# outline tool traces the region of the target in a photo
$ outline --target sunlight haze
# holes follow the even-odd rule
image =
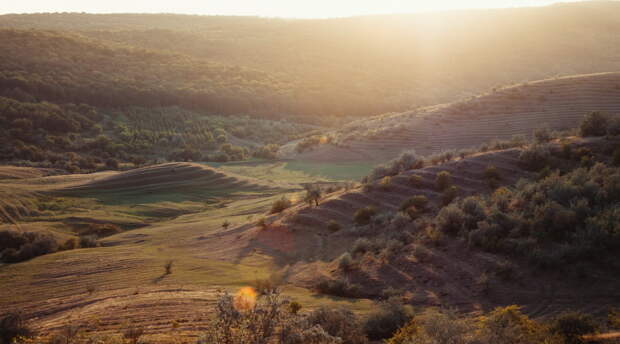
[[[107,13],[175,13],[213,15],[253,15],[271,17],[319,18],[379,14],[406,13],[458,9],[481,8],[504,8],[515,7],[544,6],[559,2],[551,0],[486,0],[470,1],[448,0],[426,1],[399,1],[351,0],[331,1],[327,0],[305,1],[275,0],[238,0],[234,1],[226,0],[196,1],[183,0],[171,2],[138,0],[134,1],[91,1],[71,0],[51,3],[43,0],[28,0],[16,2],[6,2],[0,6],[0,13],[72,12]]]

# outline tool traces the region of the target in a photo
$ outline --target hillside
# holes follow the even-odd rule
[[[601,258],[610,263],[599,266],[593,257],[577,266],[568,264],[554,270],[531,264],[520,253],[512,255],[502,251],[488,251],[434,225],[434,217],[461,202],[445,207],[445,193],[437,189],[437,176],[444,171],[450,172],[452,184],[458,188],[455,196],[500,199],[503,191],[513,196],[524,187],[514,187],[519,179],[541,180],[541,174],[524,168],[522,154],[528,147],[481,153],[418,169],[408,169],[391,177],[389,183],[378,181],[347,190],[327,191],[316,207],[299,202],[282,213],[261,218],[278,196],[261,193],[245,194],[188,214],[151,223],[147,226],[101,238],[101,247],[66,250],[0,268],[5,287],[0,292],[0,305],[4,308],[19,308],[29,318],[33,318],[32,326],[43,333],[59,331],[70,323],[96,333],[117,333],[130,326],[123,322],[131,316],[134,325],[146,330],[147,338],[154,342],[169,343],[171,335],[194,339],[207,325],[219,288],[229,290],[266,281],[279,284],[286,295],[302,303],[307,312],[321,305],[343,305],[363,315],[374,308],[368,299],[380,300],[388,295],[394,295],[421,310],[429,306],[455,308],[466,314],[481,314],[498,306],[520,304],[526,314],[536,317],[548,317],[568,309],[603,315],[610,306],[618,306],[618,280],[608,273],[618,266],[613,251]],[[99,178],[75,176],[73,181],[53,183],[60,176],[17,180],[22,185],[43,185],[44,189],[81,191],[128,190],[158,185],[165,191],[172,181],[180,186],[197,181],[196,187],[216,172],[191,164],[170,164],[124,173],[113,173]],[[607,148],[619,146],[617,140],[569,138],[550,143],[549,165],[570,173],[583,153],[595,161],[608,162]],[[423,214],[414,221],[399,211],[404,201],[415,195],[425,195],[429,201]],[[361,224],[355,213],[371,205],[376,213]],[[349,251],[354,260],[344,269],[341,256]],[[28,293],[17,297],[10,291],[23,287],[28,283]],[[490,184],[488,168],[495,165],[497,181]],[[170,275],[163,271],[168,260],[173,262]],[[119,213],[136,211],[132,205],[126,205]],[[191,189],[171,187],[170,191],[187,192]],[[570,146],[573,155],[565,158],[566,145]],[[492,213],[488,219],[502,220],[501,216]],[[595,284],[578,282],[584,276]],[[333,221],[340,225],[334,231],[329,225]],[[345,281],[343,285],[332,284],[324,281]],[[34,225],[26,219],[24,229]],[[230,227],[221,226],[224,221],[230,221]],[[182,178],[169,178],[177,172]],[[326,297],[326,293],[345,297]],[[608,185],[604,178],[598,183]]]
[[[572,216],[571,210],[561,214],[552,209],[561,209],[587,194],[558,180],[561,174],[581,186],[584,170],[578,170],[581,153],[595,161],[608,161],[609,150],[618,148],[618,139],[610,140],[568,138],[550,144],[548,153],[535,158],[542,165],[561,171],[556,175],[527,168],[523,159],[527,146],[470,155],[464,158],[455,157],[444,163],[406,171],[375,181],[368,181],[363,188],[327,195],[317,207],[298,205],[260,234],[257,240],[263,248],[284,256],[294,251],[296,264],[289,270],[290,282],[336,295],[379,298],[395,293],[417,307],[454,307],[467,312],[479,312],[500,305],[519,304],[528,315],[549,316],[568,308],[589,313],[605,314],[608,308],[618,304],[618,280],[613,276],[619,267],[614,261],[616,254],[600,246],[591,251],[583,247],[570,251],[574,244],[563,216]],[[459,230],[460,226],[483,226],[479,221],[487,221],[492,224],[478,239],[474,234],[463,234],[467,229]],[[439,174],[449,172],[453,193],[438,189]],[[516,216],[529,201],[537,211],[527,219],[519,220]],[[407,209],[402,206],[413,196],[424,196],[428,203]],[[549,230],[555,226],[565,233],[550,239],[543,239],[543,234],[533,232]],[[592,168],[591,173],[617,177],[617,170],[603,172],[599,166]],[[506,247],[494,241],[503,229],[507,238]],[[589,215],[602,210],[591,200],[587,207]],[[588,232],[587,237],[579,237],[582,245],[596,238],[595,232]],[[614,191],[608,191],[612,213],[617,205]],[[482,210],[480,203],[484,199],[498,208]],[[364,209],[371,209],[369,217],[361,222],[358,214]],[[619,245],[618,236],[611,233],[608,244]],[[520,239],[521,230],[538,238]],[[541,220],[535,217],[550,216],[548,222],[531,225]],[[452,200],[456,196],[463,213],[459,213]],[[537,180],[545,187],[538,188],[527,185]],[[546,187],[552,188],[546,199],[541,192]],[[598,282],[586,285],[579,281],[583,278]],[[609,226],[616,227],[616,218],[612,217]],[[534,190],[539,192],[536,196],[524,196]],[[479,247],[476,240],[483,240]]]
[[[395,157],[402,151],[412,149],[424,156],[452,150],[467,149],[489,143],[494,140],[511,140],[515,134],[530,138],[535,129],[565,130],[575,128],[587,113],[598,111],[613,115],[620,114],[620,73],[602,73],[550,79],[495,89],[491,92],[462,101],[422,108],[405,113],[389,114],[354,122],[339,130],[326,134],[329,139],[323,144],[312,146],[300,154],[297,148],[297,142],[290,143],[281,149],[281,155],[285,158],[307,161],[385,161]]]
[[[166,102],[224,114],[241,112],[266,116],[294,115],[314,119],[320,116],[367,116],[448,102],[484,92],[494,87],[564,75],[584,74],[620,70],[618,36],[614,34],[620,27],[620,4],[611,1],[557,4],[549,7],[494,10],[475,10],[405,15],[357,17],[322,20],[298,20],[246,17],[117,14],[113,15],[65,14],[0,15],[0,27],[15,29],[37,29],[33,32],[19,33],[21,41],[37,43],[36,48],[31,44],[3,46],[2,60],[13,61],[17,55],[25,59],[16,65],[25,79],[50,79],[45,75],[37,76],[32,73],[52,64],[71,65],[79,71],[90,71],[84,75],[75,73],[70,79],[81,85],[110,89],[102,99],[92,96],[79,100],[110,104]],[[60,47],[85,37],[91,39],[80,54],[58,55],[51,61],[45,61],[51,52],[58,52]],[[72,34],[68,42],[56,45],[58,34],[39,31],[53,30]],[[89,68],[94,57],[103,65],[96,68]],[[141,52],[129,52],[125,47],[148,50]],[[12,66],[1,71],[15,73],[17,68]],[[128,93],[132,96],[119,99],[115,95]],[[70,91],[57,77],[53,81]],[[66,98],[76,98],[71,92],[62,94]],[[95,78],[91,72],[99,71],[103,74]],[[88,95],[90,87],[79,91]],[[165,89],[159,88],[159,83],[167,84]],[[46,59],[34,59],[37,54]],[[26,62],[32,67],[22,68]]]

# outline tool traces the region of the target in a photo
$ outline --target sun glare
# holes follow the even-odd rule
[[[255,306],[257,294],[255,290],[251,287],[242,287],[235,295],[234,300],[234,304],[235,308],[239,311],[247,311],[251,309]]]

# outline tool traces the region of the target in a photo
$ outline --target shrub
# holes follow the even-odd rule
[[[461,208],[465,215],[464,227],[468,230],[474,229],[477,225],[479,221],[481,221],[485,218],[486,214],[485,210],[484,205],[480,198],[471,196],[466,198],[462,201]]]
[[[354,313],[347,309],[339,307],[327,307],[323,306],[309,314],[307,319],[310,324],[319,326],[325,330],[329,335],[340,338],[342,340],[342,344],[363,344],[367,343],[367,339],[362,331],[362,327],[359,322]]]
[[[465,221],[465,215],[461,209],[455,205],[450,205],[443,208],[439,213],[436,219],[438,229],[442,232],[450,235],[454,235],[458,233],[463,227]]]
[[[533,134],[535,142],[540,144],[549,142],[552,138],[552,136],[548,128],[537,128],[539,129],[535,129]]]
[[[318,282],[316,287],[318,291],[323,294],[336,296],[343,297],[347,297],[356,298],[360,296],[360,287],[354,283],[350,283],[347,279],[336,279],[332,280],[328,279],[324,279]]]
[[[322,196],[322,191],[320,187],[316,185],[305,185],[306,193],[304,200],[311,206],[314,202],[315,206],[319,206],[319,202]]]
[[[452,185],[452,177],[450,172],[446,171],[441,171],[443,172],[438,173],[436,177],[435,182],[437,189],[441,190],[442,191],[446,189]]]
[[[80,243],[80,247],[85,248],[91,248],[96,247],[99,245],[97,239],[97,237],[93,235],[88,235],[84,236],[81,236],[79,241]]]
[[[612,162],[611,160],[612,165],[617,167],[620,166],[620,147],[616,149],[615,149],[612,154]]]
[[[78,240],[75,238],[69,238],[61,245],[60,249],[63,250],[70,250],[78,248]]]
[[[471,344],[475,343],[474,333],[476,328],[471,320],[465,317],[459,317],[456,313],[447,310],[441,311],[432,309],[425,311],[422,315],[418,316],[408,323],[405,327],[398,331],[394,337],[386,342],[389,344],[406,344],[413,343],[436,344]]]
[[[339,258],[339,260],[338,265],[341,270],[346,272],[351,270],[353,268],[354,264],[353,259],[350,254],[347,252],[342,254]]]
[[[583,335],[592,334],[599,328],[591,316],[576,312],[570,312],[559,315],[552,323],[552,331],[562,336],[566,344],[580,344],[585,342],[582,338]]]
[[[385,176],[380,180],[379,185],[380,189],[384,191],[389,191],[392,184],[392,178],[389,176]]]
[[[483,343],[506,344],[554,343],[559,343],[545,328],[530,319],[520,311],[519,307],[513,305],[501,308],[497,308],[481,320],[479,337],[478,340]]]
[[[421,176],[417,175],[411,175],[408,180],[410,186],[417,188],[422,187],[423,185],[423,179]]]
[[[353,245],[351,252],[354,254],[362,254],[367,252],[371,250],[372,248],[372,243],[366,238],[358,238]]]
[[[164,265],[164,273],[165,275],[169,275],[172,274],[173,262],[172,260],[168,260]]]
[[[381,304],[380,307],[369,315],[364,324],[364,330],[368,338],[372,340],[380,340],[387,339],[393,336],[396,331],[412,319],[413,315],[412,307],[403,305],[399,302],[390,300]]]
[[[48,234],[44,234],[35,232],[20,232],[9,230],[0,231],[0,258],[3,262],[10,263],[15,263],[31,259],[38,256],[55,252],[60,248],[54,237]]]
[[[355,214],[354,215],[354,223],[359,226],[365,225],[369,224],[372,219],[377,213],[376,209],[372,206],[368,206],[357,210]]]
[[[444,191],[442,195],[442,201],[444,205],[447,205],[451,203],[458,195],[459,189],[455,186],[451,186],[444,190]]]
[[[497,168],[493,165],[488,165],[485,169],[484,173],[484,177],[488,180],[490,181],[493,180],[497,181],[501,180],[501,177],[499,172]]]
[[[400,206],[400,211],[404,211],[412,207],[414,207],[417,209],[424,211],[428,205],[429,201],[427,197],[423,195],[416,195],[402,202]]]
[[[29,327],[25,324],[25,321],[21,313],[17,312],[8,312],[0,317],[0,343],[13,343],[13,339],[19,337],[23,337],[30,336],[32,332]]]
[[[257,226],[264,230],[268,228],[268,224],[266,219],[265,217],[261,217],[257,222]]]
[[[256,302],[244,304],[240,302],[239,295],[233,296],[226,293],[219,296],[218,300],[215,306],[215,316],[208,326],[205,334],[198,344],[221,343],[252,343],[267,344],[277,333],[275,332],[282,328],[286,319],[285,307],[285,303],[280,297],[280,293],[271,293],[263,295],[256,299]]]
[[[272,205],[270,212],[272,214],[279,213],[290,207],[292,204],[290,200],[284,196],[281,197],[281,198],[275,201]]]
[[[293,301],[289,303],[289,309],[292,314],[298,314],[298,313],[302,308],[302,304],[296,301]]]
[[[549,160],[550,154],[549,148],[545,145],[533,145],[522,150],[519,156],[519,159],[524,168],[534,171],[538,171],[547,165]]]
[[[605,136],[609,122],[609,116],[600,112],[592,112],[584,117],[579,127],[580,135],[585,137],[592,136]]]
[[[333,220],[330,220],[328,223],[327,227],[328,231],[333,232],[337,232],[341,230],[342,226],[337,222]]]

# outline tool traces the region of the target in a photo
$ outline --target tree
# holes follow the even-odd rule
[[[322,196],[322,191],[319,186],[313,185],[305,185],[306,193],[304,200],[311,206],[314,202],[317,207]]]

